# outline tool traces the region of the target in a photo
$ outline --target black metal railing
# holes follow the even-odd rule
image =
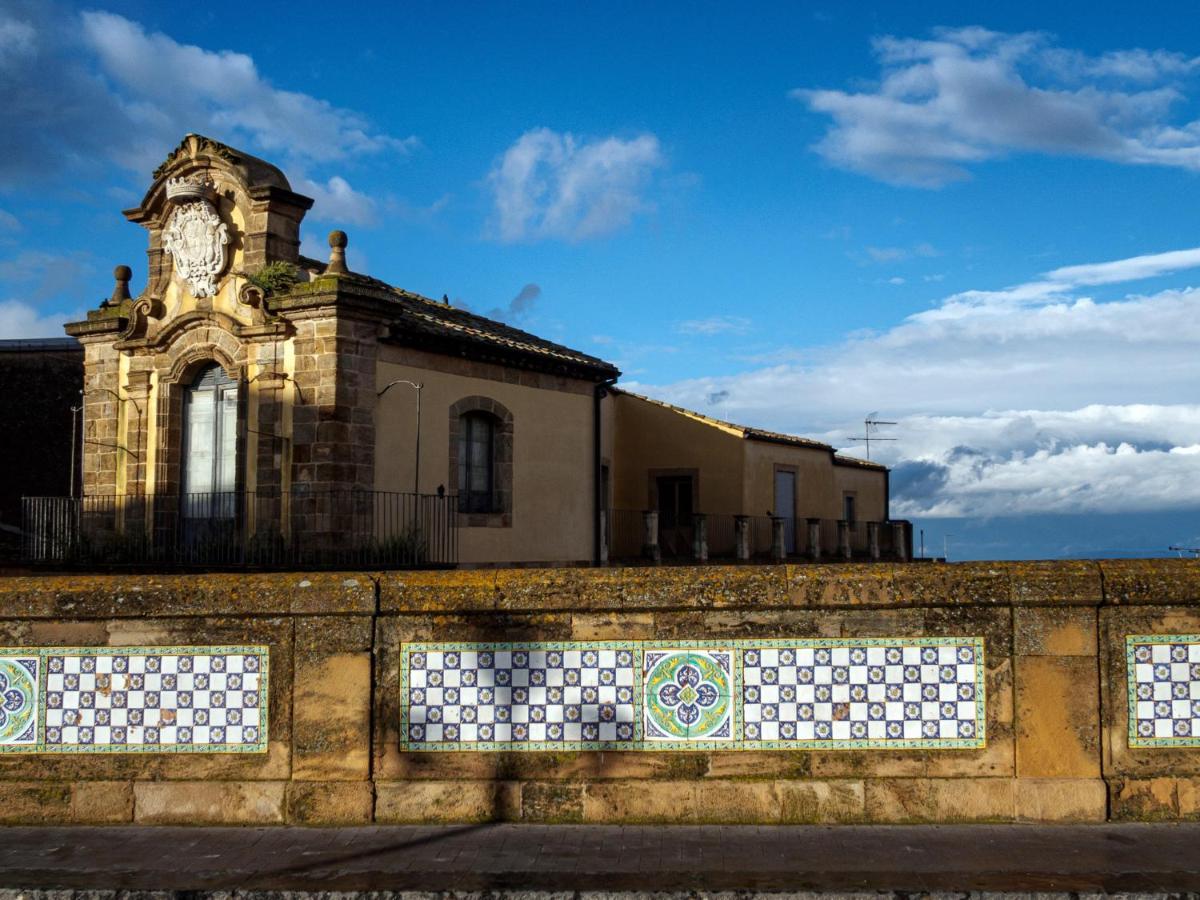
[[[709,561],[734,560],[738,558],[738,519],[746,519],[746,559],[763,561],[774,556],[775,518],[768,516],[739,516],[731,514],[705,514],[667,521],[659,515],[657,533],[657,556],[668,561],[689,561],[697,558],[699,520],[703,517],[704,551]],[[827,561],[845,558],[843,535],[849,544],[850,558],[872,559],[871,530],[874,525],[880,559],[901,559],[907,551],[897,542],[895,522],[854,521],[843,524],[835,519],[814,519],[800,517],[783,519],[783,556],[790,559],[820,558]],[[614,509],[606,511],[606,539],[609,559],[616,562],[644,559],[652,552],[646,530],[646,514],[643,510]]]
[[[354,567],[407,568],[452,566],[458,562],[457,497],[348,489],[203,493],[176,495],[128,495],[75,498],[30,496],[22,500],[22,556],[27,563],[73,566],[114,565],[170,567]]]

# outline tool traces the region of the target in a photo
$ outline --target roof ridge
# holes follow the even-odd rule
[[[887,467],[875,462],[841,454],[830,444],[797,435],[734,423],[623,388],[615,387],[611,391],[630,396],[688,416],[720,428],[740,433],[743,439],[755,439],[770,440],[818,449],[828,450],[836,461],[873,468],[886,469]]]

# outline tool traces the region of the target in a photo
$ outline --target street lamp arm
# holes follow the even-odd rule
[[[420,492],[420,446],[421,424],[421,401],[423,384],[404,379],[398,379],[389,383],[377,392],[377,399],[381,397],[394,386],[403,384],[413,387],[416,391],[416,420],[414,454],[414,480],[413,493],[416,497]]]
[[[399,379],[389,383],[377,392],[377,397],[381,397],[389,390],[393,387],[402,384],[408,385],[419,391],[424,387],[423,383],[418,383],[405,379]]]

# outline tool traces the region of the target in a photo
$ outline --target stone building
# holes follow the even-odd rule
[[[18,438],[0,441],[0,559],[15,557],[19,554],[22,497],[33,495],[74,494],[73,477],[78,483],[78,468],[72,465],[73,427],[76,423],[83,369],[82,347],[70,337],[41,339],[0,340],[0,379],[5,389],[0,395],[0,421],[5,423],[6,434]]]
[[[125,542],[145,542],[167,559],[189,548],[218,546],[233,562],[252,545],[265,563],[341,551],[343,561],[424,563],[589,562],[601,559],[613,538],[617,507],[655,511],[665,471],[693,471],[691,513],[774,514],[774,471],[792,471],[795,502],[789,514],[840,518],[843,498],[853,494],[860,516],[886,520],[887,470],[840,459],[826,446],[749,430],[731,443],[731,427],[610,389],[620,373],[610,363],[347,269],[344,233],[333,231],[326,263],[299,255],[299,225],[313,201],[294,192],[278,167],[202,136],[189,134],[157,170],[142,203],[124,214],[149,232],[146,287],[133,297],[130,268],[118,266],[112,296],[67,331],[84,349],[82,484],[85,514]]]

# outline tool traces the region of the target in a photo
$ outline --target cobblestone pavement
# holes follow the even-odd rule
[[[457,891],[676,892],[756,891],[893,892],[990,891],[1167,892],[1200,891],[1200,824],[1060,826],[849,826],[827,827],[685,826],[543,826],[498,824],[460,827],[264,828],[71,827],[63,828],[8,827],[0,830],[0,887],[101,890]]]

